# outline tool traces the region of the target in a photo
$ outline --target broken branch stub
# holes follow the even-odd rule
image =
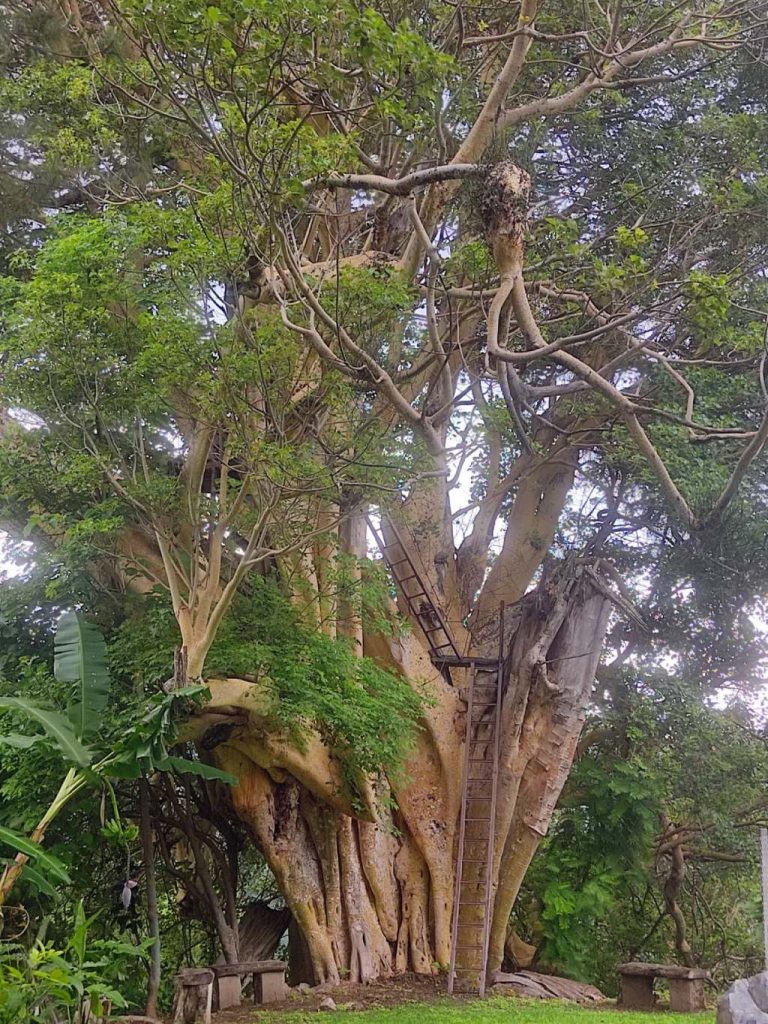
[[[494,166],[486,176],[480,200],[480,213],[487,240],[501,273],[507,271],[521,256],[523,236],[527,227],[531,182],[530,176],[511,161],[505,161]]]

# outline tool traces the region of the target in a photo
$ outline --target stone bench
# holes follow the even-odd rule
[[[265,961],[251,961],[233,964],[218,964],[211,967],[214,977],[214,985],[218,1009],[223,1009],[240,1004],[240,987],[252,978],[254,1004],[265,1004],[284,999],[288,991],[285,981],[286,962],[278,960]],[[228,983],[230,979],[234,981],[234,985]]]
[[[668,981],[670,993],[670,1010],[677,1012],[695,1012],[706,1009],[705,998],[705,983],[711,978],[706,970],[681,966],[631,962],[619,966],[618,971],[621,977],[620,1007],[627,1009],[652,1010],[655,1005],[654,983],[657,978],[662,978]]]

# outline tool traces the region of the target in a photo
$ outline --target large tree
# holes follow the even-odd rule
[[[647,573],[628,573],[633,547],[662,556],[683,543],[708,551],[727,537],[736,495],[768,438],[764,352],[766,237],[765,5],[757,2],[551,3],[288,1],[23,3],[6,4],[13,28],[5,50],[2,450],[3,528],[61,566],[60,591],[86,578],[136,622],[167,593],[179,633],[175,682],[204,677],[212,699],[189,728],[220,766],[238,775],[231,804],[266,859],[303,934],[315,980],[368,979],[409,968],[427,974],[449,960],[467,672],[440,672],[396,566],[390,581],[401,619],[383,602],[367,561],[366,512],[379,514],[386,537],[397,531],[462,655],[496,657],[503,606],[505,666],[490,968],[501,965],[512,905],[571,768],[612,608],[647,628],[632,606],[653,587]],[[249,643],[254,599],[268,584],[290,597],[300,626],[358,655],[344,700],[367,707],[365,729],[306,714],[301,737],[275,709],[264,637]],[[374,771],[381,743],[366,751],[361,740],[413,711],[400,686],[420,697],[420,726],[402,770]],[[477,942],[482,913],[468,904],[459,920],[462,943]],[[385,717],[374,718],[383,677],[393,680]],[[239,636],[212,660],[218,640]]]

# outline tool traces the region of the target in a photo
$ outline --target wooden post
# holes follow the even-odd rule
[[[455,876],[451,948],[448,978],[448,993],[452,994],[454,990],[459,925],[460,899],[460,892],[463,869],[464,843],[466,827],[467,805],[466,794],[470,763],[471,730],[475,672],[474,666],[470,670],[465,738],[464,761],[462,779],[462,797],[460,815],[457,862]]]
[[[172,1024],[211,1024],[212,997],[214,976],[213,969],[182,969],[176,976],[176,989],[172,1014]]]
[[[762,891],[763,907],[763,925],[764,947],[764,959],[766,971],[768,968],[768,829],[761,827],[760,832],[761,858]]]
[[[493,871],[495,860],[495,836],[500,740],[502,689],[504,662],[504,619],[505,605],[502,601],[499,606],[499,633],[498,660],[495,695],[492,777],[490,809],[489,838],[486,867],[486,883],[482,949],[482,955],[479,993],[480,999],[485,997],[491,925],[494,905],[495,889],[493,882]]]

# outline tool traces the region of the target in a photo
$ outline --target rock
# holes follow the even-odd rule
[[[157,1018],[140,1015],[125,1015],[114,1018],[112,1018],[116,1024],[162,1024]]]
[[[717,1012],[717,1024],[768,1024],[768,1012],[764,1012],[758,1004],[755,997],[768,1004],[768,972],[763,972],[751,978],[737,980],[719,1000]]]
[[[337,1007],[336,1003],[332,997],[326,996],[319,1005],[318,1009],[322,1011],[335,1011]]]
[[[528,971],[522,971],[514,973],[495,971],[491,980],[495,991],[502,993],[511,989],[517,994],[533,998],[569,1000],[580,1003],[597,1003],[607,1001],[602,992],[593,986],[554,976]]]
[[[303,982],[295,987],[294,991],[302,995],[308,994],[311,990],[311,986],[305,982]]]
[[[762,972],[748,979],[748,984],[749,994],[756,1006],[764,1013],[768,1013],[768,972]]]

